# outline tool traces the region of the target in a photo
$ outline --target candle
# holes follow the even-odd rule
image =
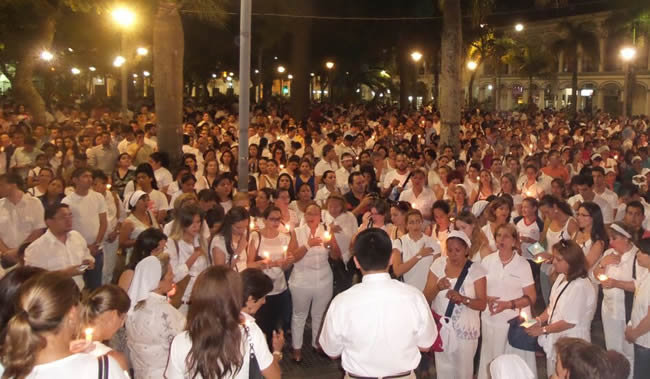
[[[264,253],[263,251],[263,255],[264,259],[269,259],[270,255],[269,256],[269,252],[265,251]]]
[[[289,224],[285,224],[284,226],[287,232],[290,232],[291,230],[291,228]]]
[[[84,330],[85,336],[85,340],[88,342],[92,342],[93,338],[93,334],[94,330],[93,328],[87,328]]]
[[[111,187],[112,187],[111,184],[106,184],[106,189],[110,191]]]
[[[617,160],[618,159],[618,155],[614,155],[614,159]]]
[[[255,222],[253,221],[251,221],[249,225],[251,229],[254,229],[255,227]]]
[[[476,179],[477,181],[480,180],[480,176],[477,176]]]
[[[598,274],[598,280],[600,281],[604,281],[608,280],[608,276],[604,274],[600,274],[599,276]]]
[[[530,191],[526,191],[526,195],[529,197],[533,196],[532,195],[532,192]]]
[[[286,167],[282,164],[278,167],[280,167],[280,169],[284,169]]]
[[[520,325],[524,328],[528,328],[536,324],[537,322],[537,320],[533,319],[528,319],[526,312],[522,310],[520,314],[520,317],[525,321]]]
[[[520,313],[520,317],[525,321],[523,322],[527,322],[528,320],[528,318],[526,313],[523,309]]]
[[[535,262],[538,263],[542,263],[544,260],[544,258],[540,256],[538,256],[535,258]]]
[[[331,239],[331,235],[329,231],[325,231],[324,234],[324,239],[325,241],[329,241]]]

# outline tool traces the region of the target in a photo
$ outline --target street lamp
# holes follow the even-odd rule
[[[94,66],[90,66],[89,69],[89,71],[94,72],[96,71],[96,68]]]
[[[148,49],[144,47],[138,47],[136,51],[139,56],[146,56],[148,53]]]
[[[120,6],[112,10],[111,15],[115,23],[122,28],[126,29],[131,27],[135,22],[136,17],[134,12],[130,9],[124,6]]]
[[[293,79],[293,75],[291,74],[289,74],[288,77],[289,80],[292,80]]]
[[[517,32],[522,32],[524,29],[524,25],[520,23],[517,23],[514,28],[515,28],[516,33]]]
[[[71,73],[74,75],[79,75],[81,72],[81,70],[75,67],[71,68]]]
[[[42,53],[41,51],[40,57],[42,60],[50,62],[54,57],[54,55],[50,52],[46,50],[45,49]]]
[[[411,57],[415,63],[419,62],[423,55],[418,51],[415,51],[411,53]]]
[[[326,68],[329,70],[333,69],[335,65],[334,62],[329,61],[325,63]]]
[[[627,46],[620,49],[620,56],[624,63],[624,86],[623,109],[623,116],[626,117],[630,115],[632,111],[632,98],[635,80],[633,78],[631,64],[635,57],[637,52],[635,47]]]
[[[467,68],[471,71],[475,71],[477,67],[477,62],[473,61],[468,61],[467,66]]]
[[[284,66],[278,66],[277,70],[279,74],[280,73],[281,74],[285,72],[286,70]]]
[[[113,66],[118,68],[123,66],[126,61],[126,59],[122,56],[118,56],[114,59],[113,64]]]

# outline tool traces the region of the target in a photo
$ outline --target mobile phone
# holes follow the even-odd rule
[[[546,251],[544,247],[538,242],[537,242],[533,244],[529,246],[528,247],[528,251],[534,256],[538,254],[542,253]]]

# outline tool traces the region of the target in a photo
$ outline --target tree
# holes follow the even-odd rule
[[[529,107],[533,107],[533,78],[551,74],[554,61],[540,39],[536,38],[531,38],[526,40],[521,41],[511,48],[510,52],[504,57],[505,62],[514,66],[519,73],[528,78],[528,101]]]
[[[443,22],[441,38],[441,78],[440,82],[442,93],[440,97],[441,129],[440,144],[449,145],[458,151],[459,145],[459,130],[461,111],[461,89],[459,84],[461,79],[462,45],[462,27],[460,1],[456,0],[440,0],[440,6],[443,16]]]
[[[154,76],[155,84],[154,93],[159,132],[159,144],[160,150],[168,153],[173,164],[178,164],[182,155],[183,91],[183,68],[185,44],[183,27],[180,14],[181,8],[189,14],[210,21],[220,22],[224,15],[221,8],[222,4],[220,0],[158,0],[153,27],[153,40]]]
[[[597,55],[598,49],[598,39],[595,30],[595,25],[589,22],[579,23],[572,23],[564,20],[559,26],[562,36],[552,43],[553,50],[564,54],[565,59],[569,59],[572,75],[571,114],[577,115],[578,68],[578,60],[582,58],[585,54],[593,57]]]
[[[301,120],[307,116],[310,100],[309,86],[310,76],[310,53],[311,31],[312,23],[310,19],[300,19],[293,22],[291,50],[291,70],[293,77],[291,81],[291,90],[290,109],[294,118]],[[302,0],[296,3],[297,7],[299,3],[299,13],[309,15],[313,12],[312,0]]]

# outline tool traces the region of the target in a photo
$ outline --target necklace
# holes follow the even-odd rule
[[[511,257],[505,262],[502,260],[500,256],[499,257],[501,262],[504,267],[506,266],[513,260],[516,253],[516,252],[517,251],[513,250]]]

